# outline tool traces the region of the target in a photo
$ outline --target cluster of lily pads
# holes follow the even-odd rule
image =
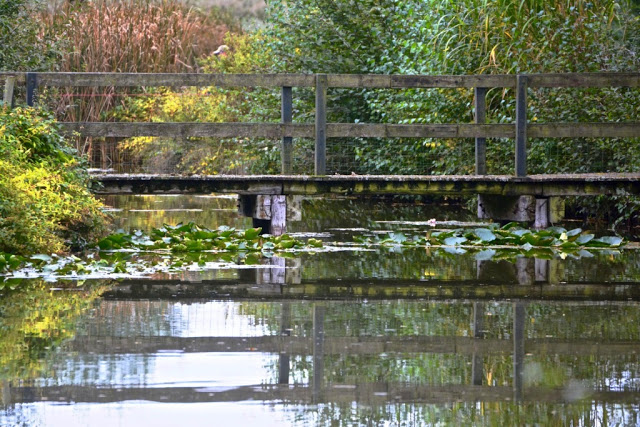
[[[173,272],[191,268],[201,268],[209,264],[231,263],[236,264],[258,264],[262,258],[268,258],[275,255],[284,256],[302,250],[311,250],[323,247],[322,241],[313,238],[303,241],[286,234],[275,236],[261,233],[261,228],[252,228],[243,230],[222,226],[216,229],[211,229],[191,223],[173,226],[167,225],[153,230],[148,234],[138,231],[131,234],[123,233],[112,234],[98,242],[94,251],[86,255],[83,259],[74,255],[66,256],[40,254],[24,257],[15,255],[0,253],[0,274],[10,272],[15,276],[55,278],[85,276],[95,277],[115,274],[146,275],[158,272]]]
[[[165,225],[160,228],[154,228],[149,235],[138,230],[132,234],[119,233],[113,234],[98,242],[99,250],[120,250],[127,249],[151,251],[166,250],[174,253],[187,252],[219,251],[236,252],[272,252],[276,251],[302,249],[311,247],[318,248],[323,246],[322,241],[311,238],[305,242],[294,238],[287,234],[276,236],[265,234],[261,235],[262,228],[251,228],[243,230],[222,226],[214,230],[191,223],[185,224],[179,224],[175,226]]]
[[[568,230],[562,227],[551,227],[538,231],[522,228],[519,223],[512,222],[500,227],[496,224],[486,228],[472,228],[448,230],[432,230],[421,236],[407,236],[402,233],[390,233],[384,237],[356,237],[356,242],[367,245],[380,245],[384,247],[421,247],[428,246],[441,247],[452,253],[463,253],[469,250],[483,250],[489,247],[501,250],[502,252],[514,254],[523,253],[530,255],[564,253],[568,254],[582,252],[589,249],[608,249],[621,247],[626,243],[622,237],[614,236],[607,236],[596,238],[594,234],[586,232],[579,228]]]

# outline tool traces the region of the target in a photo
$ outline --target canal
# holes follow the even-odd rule
[[[503,258],[455,249],[351,245],[360,237],[374,237],[392,232],[418,236],[434,228],[478,226],[474,214],[447,202],[411,204],[395,200],[305,199],[302,220],[288,225],[292,236],[321,238],[326,244],[323,250],[265,258],[257,265],[222,263],[213,268],[188,268],[178,273],[155,273],[150,276],[77,280],[24,279],[4,283],[0,298],[0,343],[1,389],[0,426],[50,426],[301,425],[351,426],[488,425],[640,425],[640,251],[632,249],[583,251],[567,255]],[[214,228],[222,224],[240,228],[251,228],[251,219],[238,215],[235,196],[113,196],[105,199],[117,227],[128,232],[190,221]]]

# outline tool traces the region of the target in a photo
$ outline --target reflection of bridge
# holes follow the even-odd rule
[[[640,136],[640,123],[527,123],[527,89],[550,88],[640,87],[640,73],[432,76],[384,75],[244,75],[88,73],[1,73],[6,78],[4,104],[13,104],[13,87],[16,82],[26,83],[27,104],[34,105],[38,87],[185,87],[269,87],[282,89],[282,106],[281,123],[63,123],[64,129],[92,137],[113,137],[154,136],[174,138],[199,137],[228,138],[260,138],[281,139],[282,177],[227,177],[99,176],[95,179],[103,183],[105,193],[232,192],[241,194],[242,212],[255,218],[258,225],[269,226],[272,234],[284,232],[287,219],[295,218],[297,209],[286,209],[295,203],[290,197],[302,194],[480,194],[479,216],[501,220],[536,221],[537,226],[543,227],[563,216],[563,202],[555,196],[608,194],[625,195],[640,195],[640,174],[561,175],[527,176],[527,138],[634,138]],[[475,176],[327,176],[327,138],[475,138]],[[474,123],[448,124],[327,123],[327,91],[331,88],[417,89],[422,88],[474,88]],[[515,142],[514,176],[487,176],[486,138],[512,138]],[[514,124],[486,124],[486,91],[492,88],[515,89],[516,115]],[[313,177],[292,175],[294,138],[315,138]],[[294,123],[292,87],[315,88],[315,123]]]
[[[286,402],[290,404],[310,404],[327,401],[342,405],[355,402],[365,405],[385,405],[391,400],[400,403],[450,404],[452,402],[503,402],[513,399],[513,390],[506,386],[485,387],[472,385],[417,386],[383,383],[366,383],[350,385],[339,385],[327,386],[321,390],[328,399],[319,399],[313,389],[307,386],[281,385],[266,385],[244,386],[226,390],[211,389],[199,387],[125,388],[103,388],[72,386],[68,387],[18,387],[11,390],[11,403],[51,402],[102,403],[133,401],[150,401],[170,403],[237,402],[245,401],[268,402]],[[528,388],[526,395],[520,401],[534,403],[561,403],[574,401],[563,389]],[[586,395],[595,401],[617,403],[640,403],[640,393],[625,391],[593,391]]]
[[[583,385],[579,389],[547,388],[524,385],[524,354],[549,356],[562,355],[612,359],[624,355],[637,355],[640,351],[638,341],[613,341],[550,339],[525,339],[527,320],[524,303],[512,303],[513,319],[512,339],[485,338],[484,321],[488,307],[482,302],[473,303],[473,336],[365,336],[345,337],[325,336],[325,321],[327,310],[325,303],[313,303],[313,324],[311,337],[291,337],[291,302],[282,302],[280,336],[242,337],[179,337],[157,336],[150,337],[82,336],[69,343],[66,350],[83,354],[152,354],[165,351],[183,352],[266,353],[278,354],[278,384],[262,384],[250,386],[228,387],[203,386],[197,387],[151,387],[125,386],[111,387],[84,385],[33,387],[11,387],[5,384],[3,396],[4,405],[44,401],[57,402],[96,402],[101,403],[140,400],[163,402],[236,402],[240,401],[283,402],[290,404],[308,404],[326,402],[341,404],[357,403],[382,406],[390,401],[401,403],[504,402],[510,401],[552,403],[570,402],[579,399],[615,403],[640,403],[640,391],[628,386],[623,390],[596,390]],[[416,354],[450,354],[468,358],[471,363],[471,384],[430,385],[420,383],[428,379],[416,378],[416,384],[381,382],[332,383],[326,381],[325,364],[337,356],[354,355],[384,355],[388,357]],[[486,357],[512,354],[513,378],[511,387],[489,383],[485,374]],[[311,355],[313,360],[310,385],[290,384],[291,355]]]
[[[140,304],[141,311],[134,308],[136,320],[125,320],[123,325],[116,323],[106,329],[91,330],[64,345],[63,350],[75,355],[96,355],[107,363],[119,354],[131,360],[132,355],[201,353],[276,354],[274,383],[219,388],[214,386],[186,387],[141,387],[139,384],[106,387],[84,382],[80,386],[13,387],[6,384],[3,391],[4,405],[29,402],[116,402],[137,399],[157,402],[285,402],[287,405],[321,403],[383,405],[391,401],[400,403],[509,402],[569,403],[577,398],[610,403],[640,404],[640,390],[632,384],[620,389],[601,389],[596,386],[572,383],[550,389],[526,383],[525,354],[534,360],[563,360],[585,357],[591,360],[607,360],[616,373],[640,356],[640,343],[636,339],[526,337],[531,318],[527,314],[528,307],[544,305],[566,307],[637,304],[640,300],[640,284],[634,283],[560,282],[555,260],[519,260],[516,264],[504,265],[504,261],[478,262],[477,279],[446,281],[446,280],[377,279],[378,278],[336,280],[336,279],[303,279],[298,261],[273,257],[264,268],[238,270],[239,279],[217,279],[192,282],[182,280],[122,280],[103,295],[105,303],[117,305],[120,300]],[[276,304],[281,307],[276,334],[263,336],[175,336],[162,328],[122,335],[127,321],[139,322],[150,300],[174,300],[180,304],[213,300],[260,300],[262,304]],[[330,315],[333,301],[389,300],[456,301],[472,304],[473,310],[456,320],[468,324],[469,335],[404,335],[392,329],[379,335],[338,335],[325,331],[335,319]],[[469,362],[468,383],[428,385],[429,378],[415,378],[415,383],[384,381],[331,381],[331,365],[345,357],[418,359],[424,355],[450,355]],[[512,325],[496,337],[488,330],[489,314],[508,313],[495,309],[496,303],[507,304]],[[511,382],[497,385],[487,379],[496,362],[511,364]],[[309,384],[291,384],[295,360],[309,360]],[[301,319],[294,302],[311,298],[309,317]],[[300,324],[309,324],[307,332],[295,333]],[[127,313],[118,311],[117,320]],[[535,320],[544,324],[544,317]]]
[[[265,260],[265,265],[250,269],[238,269],[238,278],[203,279],[196,276],[195,280],[173,279],[123,279],[102,296],[107,299],[124,300],[155,299],[188,301],[208,299],[225,300],[259,299],[268,300],[338,300],[364,298],[373,300],[396,299],[419,299],[442,300],[452,299],[530,301],[557,301],[567,305],[571,301],[596,301],[623,302],[640,300],[640,283],[633,281],[612,282],[608,277],[601,281],[588,278],[581,280],[566,281],[563,274],[563,261],[555,259],[549,260],[529,258],[518,258],[515,263],[504,261],[476,261],[475,277],[452,280],[367,277],[363,278],[303,278],[301,260],[273,257]]]

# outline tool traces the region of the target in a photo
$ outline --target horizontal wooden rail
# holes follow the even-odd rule
[[[392,397],[394,403],[449,405],[453,402],[471,402],[476,405],[480,402],[511,402],[514,398],[514,387],[487,385],[482,386],[462,384],[431,385],[394,383],[372,383],[360,381],[356,383],[340,383],[324,385],[318,388],[306,385],[260,383],[252,386],[221,387],[215,382],[200,384],[196,387],[149,387],[129,386],[107,387],[103,385],[73,385],[34,387],[26,386],[11,387],[6,398],[7,405],[40,402],[74,403],[89,402],[107,403],[129,401],[144,401],[168,403],[186,403],[241,402],[266,402],[314,405],[327,402],[343,405],[351,405],[355,402],[368,407],[387,405]],[[585,389],[586,402],[604,402],[637,405],[640,401],[640,392],[632,390],[597,390]],[[566,404],[568,392],[562,387],[555,388],[527,386],[520,401],[535,403],[551,403]]]
[[[239,87],[315,87],[315,75],[311,74],[213,74],[179,73],[75,73],[71,72],[55,73],[37,73],[38,85],[56,87],[142,87],[165,86],[170,87],[199,86]],[[477,87],[516,88],[516,75],[449,75],[439,76],[415,75],[340,74],[329,74],[328,79],[328,87],[341,88],[472,88]],[[529,87],[584,87],[640,87],[640,73],[550,73],[550,74],[529,74]],[[0,81],[9,76],[17,76],[17,83],[25,84],[26,72],[0,72]]]
[[[100,354],[133,354],[156,353],[163,350],[209,353],[214,352],[254,352],[299,355],[307,355],[313,352],[313,337],[277,336],[235,337],[230,336],[202,337],[145,336],[78,336],[66,345],[66,349],[73,352]],[[324,338],[324,351],[325,355],[336,354],[365,355],[407,353],[457,354],[470,355],[477,353],[488,355],[512,353],[512,339],[480,339],[471,337],[449,336],[389,336],[375,337],[338,337],[328,336]],[[572,340],[537,338],[525,340],[525,351],[534,354],[560,354],[586,357],[593,356],[624,357],[629,354],[640,354],[640,344],[636,341],[606,341],[590,339]]]
[[[182,138],[188,137],[243,138],[281,138],[285,137],[306,138],[313,138],[315,134],[315,124],[244,123],[139,123],[117,122],[69,122],[60,124],[65,132],[77,132],[83,136],[100,137],[134,137],[138,136]],[[409,125],[328,123],[326,127],[326,136],[332,138],[338,137],[411,138],[515,138],[515,124],[435,124],[431,125],[415,124]],[[640,123],[546,123],[544,124],[529,124],[526,135],[531,138],[551,137],[556,138],[565,137],[569,138],[584,137],[640,137]]]

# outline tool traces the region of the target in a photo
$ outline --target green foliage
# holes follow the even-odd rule
[[[295,2],[269,1],[267,18],[272,25],[267,32],[266,43],[274,53],[277,70],[283,72],[414,74],[434,75],[622,71],[637,71],[639,67],[640,20],[629,2],[612,0],[547,2],[536,0],[506,1],[462,0],[398,1],[303,0]],[[468,123],[473,121],[473,92],[465,89],[412,90],[330,90],[330,120],[340,122],[426,123]],[[352,159],[333,172],[448,174],[468,174],[474,171],[473,140],[419,139],[385,140],[368,139],[351,141],[357,148],[341,154]],[[638,139],[581,139],[544,139],[530,141],[528,156],[529,173],[636,172],[640,166],[640,146]],[[635,89],[614,88],[610,89],[530,89],[528,116],[532,122],[614,122],[635,121],[640,113],[640,93]],[[491,89],[487,95],[488,123],[513,123],[516,114],[513,90]],[[489,140],[486,160],[489,173],[513,174],[514,150],[512,140]],[[599,202],[590,199],[576,203],[575,208],[590,211],[617,209],[623,201]],[[307,110],[313,110],[313,99],[308,99]]]
[[[279,122],[279,91],[262,88],[227,88],[205,87],[201,88],[184,88],[177,92],[163,88],[153,92],[154,96],[143,99],[131,99],[114,113],[115,118],[122,120],[137,120],[159,122]],[[164,138],[141,138],[130,138],[122,146],[143,162],[144,169],[156,172],[179,172],[210,174],[231,173],[255,173],[276,172],[279,167],[279,150],[276,142],[268,140],[253,140],[245,138],[218,139],[206,138],[187,138],[180,140],[171,140]],[[224,42],[231,47],[231,52],[224,57],[211,55],[201,61],[200,66],[205,73],[257,73],[266,72],[271,68],[272,58],[270,51],[263,49],[261,33],[251,34],[228,34]]]
[[[105,231],[106,219],[101,210],[101,205],[88,191],[89,180],[83,165],[66,144],[50,114],[32,109],[1,109],[0,114],[0,252],[9,252],[17,255],[41,252],[56,252],[83,245],[84,241],[94,239]]]
[[[30,71],[51,69],[59,58],[58,47],[54,38],[42,35],[37,22],[32,19],[32,14],[39,5],[37,0],[0,0],[0,71]]]
[[[170,225],[152,229],[148,235],[138,230],[132,234],[115,233],[105,237],[96,243],[100,254],[92,253],[83,260],[73,255],[64,257],[56,255],[39,254],[23,257],[0,252],[0,274],[34,277],[44,277],[48,280],[55,280],[61,277],[103,277],[121,274],[137,276],[166,271],[175,272],[194,267],[204,268],[209,264],[219,267],[220,263],[257,264],[264,258],[270,258],[276,255],[284,257],[296,252],[321,249],[323,245],[321,240],[310,238],[305,242],[286,234],[275,236],[265,234],[261,235],[261,228],[252,228],[244,230],[221,226],[214,230],[190,222],[186,224]]]
[[[26,283],[17,280],[1,283],[0,315],[0,379],[9,381],[34,379],[46,375],[48,357],[64,342],[73,338],[78,318],[84,314],[108,287],[103,284],[80,290],[52,292],[49,284],[39,280]]]

